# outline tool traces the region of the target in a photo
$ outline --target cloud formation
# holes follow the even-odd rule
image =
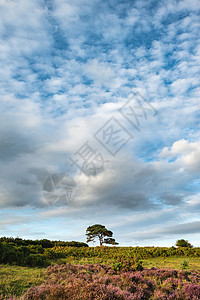
[[[159,239],[172,233],[174,227],[168,223],[177,224],[174,236],[197,233],[198,215],[195,208],[199,206],[200,139],[199,134],[199,64],[200,60],[199,31],[199,14],[200,6],[198,0],[164,1],[98,1],[76,0],[72,2],[65,0],[38,0],[33,2],[3,0],[0,4],[0,55],[2,59],[0,63],[1,100],[0,117],[0,206],[7,214],[13,213],[13,218],[19,226],[18,232],[25,232],[18,222],[20,209],[28,228],[34,232],[50,234],[51,220],[65,223],[67,215],[69,228],[75,217],[84,226],[93,222],[102,221],[121,233],[119,238],[123,244],[132,243],[122,233],[122,228],[134,236],[132,224],[137,228],[141,241],[147,239]],[[79,194],[66,208],[58,202],[50,208],[42,196],[42,188],[46,178],[51,174],[68,172],[77,183]],[[113,115],[134,137],[114,158],[95,140],[94,135]],[[147,120],[140,118],[141,128],[139,133],[119,112],[120,107],[136,92],[140,93],[154,106],[158,113],[155,118],[149,114]],[[105,157],[106,162],[103,168],[96,175],[87,177],[75,166],[71,166],[69,159],[86,141]],[[71,235],[83,238],[82,232],[77,227],[75,232],[69,229],[70,234],[59,236],[67,239]],[[35,221],[45,223],[42,231],[35,225]],[[11,236],[13,230],[8,220],[7,229]],[[154,213],[159,217],[155,224]],[[159,224],[160,232],[153,227]],[[147,216],[149,221],[144,221]]]

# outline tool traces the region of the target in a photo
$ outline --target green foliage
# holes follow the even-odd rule
[[[114,271],[119,271],[123,270],[124,272],[133,271],[141,271],[143,270],[142,261],[141,262],[138,258],[130,259],[124,259],[119,258],[115,261],[117,262],[112,263],[111,265]]]
[[[179,247],[184,247],[193,248],[193,247],[187,240],[181,239],[176,241],[176,246]]]
[[[26,257],[25,258],[24,265],[32,267],[47,267],[49,264],[44,256],[40,254],[30,254]]]
[[[200,257],[200,248],[188,248],[184,247],[180,248],[170,247],[169,248],[165,247],[110,247],[106,246],[100,247],[59,247],[61,246],[48,249],[51,251],[45,251],[44,255],[48,258],[65,258],[69,260],[75,260],[80,261],[78,260],[84,259],[106,263],[107,261],[114,262],[118,261],[118,259],[133,260],[136,258],[139,260],[144,259],[149,259],[159,257],[163,258],[170,257]]]
[[[113,234],[113,232],[107,229],[106,228],[104,225],[96,224],[95,225],[89,226],[86,230],[87,242],[92,242],[97,238],[99,239],[100,245],[101,247],[104,243],[106,244],[110,244],[115,245],[119,243],[116,243],[114,238],[112,238]],[[104,238],[107,237],[109,238]]]
[[[70,242],[55,241],[51,241],[46,239],[33,241],[31,240],[24,240],[19,238],[15,238],[9,237],[11,238],[2,237],[4,238],[0,238],[0,263],[22,266],[41,267],[49,265],[48,259],[59,258],[64,257],[64,254],[55,252],[50,250],[57,245],[60,245],[74,248],[79,247],[88,247],[88,245],[84,243],[74,241]]]
[[[48,243],[48,240],[32,241],[28,244],[27,240],[8,238],[2,238],[0,244],[0,263],[13,265],[34,267],[35,266],[41,267],[54,262],[55,261],[73,261],[77,262],[82,261],[94,263],[105,263],[116,264],[115,269],[120,268],[122,260],[125,262],[129,262],[136,267],[137,260],[141,260],[157,258],[178,257],[180,258],[185,257],[192,257],[196,258],[200,257],[200,248],[182,247],[174,248],[176,247],[109,247],[105,246],[101,247],[87,247],[85,243],[73,242],[60,242],[62,241]],[[140,264],[138,261],[138,267],[135,269],[140,269]],[[49,247],[52,243],[56,245],[53,247]],[[110,238],[112,243],[112,238]]]
[[[26,246],[27,250],[31,253],[36,254],[43,254],[44,252],[44,247],[43,249],[42,245],[30,245]]]
[[[40,249],[52,248],[56,246],[60,246],[77,247],[88,247],[87,243],[74,241],[69,242],[59,241],[51,241],[47,239],[37,240],[25,240],[20,238],[6,237],[1,237],[0,239],[0,243],[15,246],[32,246],[32,249],[37,249],[38,253],[42,253],[42,250]]]
[[[45,249],[44,251],[44,255],[46,258],[53,259],[62,258],[66,257],[65,253],[60,252],[56,251],[57,248],[52,249],[52,248],[50,249]]]
[[[17,299],[11,296],[14,295],[19,296],[21,295],[23,291],[25,291],[32,286],[41,284],[44,276],[45,269],[39,268],[33,268],[18,266],[1,265],[0,268],[0,299],[7,299]],[[7,297],[4,296],[6,295]],[[2,294],[2,298],[1,297]]]
[[[75,247],[88,247],[88,245],[86,243],[82,242],[73,241],[69,242],[56,241],[54,242],[55,246],[60,246]]]
[[[182,270],[184,270],[188,268],[189,266],[189,264],[187,260],[184,260],[180,265]]]
[[[120,244],[116,242],[114,238],[105,238],[104,241],[105,244],[116,245]]]
[[[42,254],[33,254],[28,247],[24,246],[19,247],[8,244],[8,245],[0,243],[0,263],[15,265],[23,266],[38,267],[47,266],[48,264],[46,257]]]

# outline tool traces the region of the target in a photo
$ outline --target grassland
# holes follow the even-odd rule
[[[43,280],[43,276],[45,271],[45,268],[35,268],[16,266],[5,265],[1,265],[0,268],[0,295],[14,295],[18,296],[22,294],[22,292],[27,290],[28,288],[32,286],[41,284]]]
[[[180,257],[165,257],[167,258],[160,257],[144,259],[141,259],[143,267],[146,268],[151,268],[153,267],[160,268],[175,269],[179,270],[183,269],[182,264],[185,261],[189,262],[188,263],[188,267],[185,269],[190,270],[195,270],[200,271],[200,258],[198,257],[199,258],[187,257],[184,256]],[[96,257],[92,257],[94,258],[81,258],[77,259],[67,258],[56,259],[52,261],[52,265],[59,264],[67,263],[80,264],[82,265],[87,264],[100,264],[111,265],[116,261],[112,259],[103,259]]]
[[[147,259],[142,260],[144,268],[150,268],[154,267],[159,268],[166,268],[175,269],[179,270],[183,268],[182,265],[185,259],[188,263],[188,267],[185,269],[190,270],[195,270],[200,271],[200,258],[181,257],[168,257],[166,258],[159,257],[155,258]]]

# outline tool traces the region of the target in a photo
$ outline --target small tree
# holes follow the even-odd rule
[[[89,226],[86,230],[87,242],[93,242],[97,236],[98,240],[99,238],[100,245],[101,247],[104,243],[107,244],[117,245],[119,243],[116,243],[114,238],[112,238],[113,234],[113,232],[107,229],[106,228],[104,225],[96,224],[95,225]],[[107,237],[109,238],[104,238]]]
[[[176,241],[176,246],[179,247],[185,247],[192,248],[193,247],[187,240],[181,239]]]

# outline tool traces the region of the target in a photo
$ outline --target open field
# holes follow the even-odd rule
[[[200,271],[200,258],[187,257],[183,256],[181,257],[170,257],[164,258],[160,257],[145,259],[141,259],[142,264],[144,268],[150,268],[154,267],[159,268],[167,268],[181,270],[182,268],[182,264],[184,260],[188,262],[188,267],[185,269],[190,270],[195,270]],[[113,265],[111,264],[115,262],[115,260],[109,259],[107,260],[99,258],[93,257],[95,258],[88,258],[74,259],[70,258],[56,259],[52,261],[52,265],[59,264],[67,263],[80,264],[82,265],[87,264],[99,264],[99,263],[107,265]]]
[[[146,268],[150,268],[154,267],[159,268],[163,268],[178,269],[178,270],[182,269],[182,264],[184,261],[185,259],[188,263],[188,267],[185,269],[190,270],[195,270],[200,271],[200,258],[181,257],[174,257],[162,258],[159,257],[155,258],[142,260],[143,262],[143,266]]]

